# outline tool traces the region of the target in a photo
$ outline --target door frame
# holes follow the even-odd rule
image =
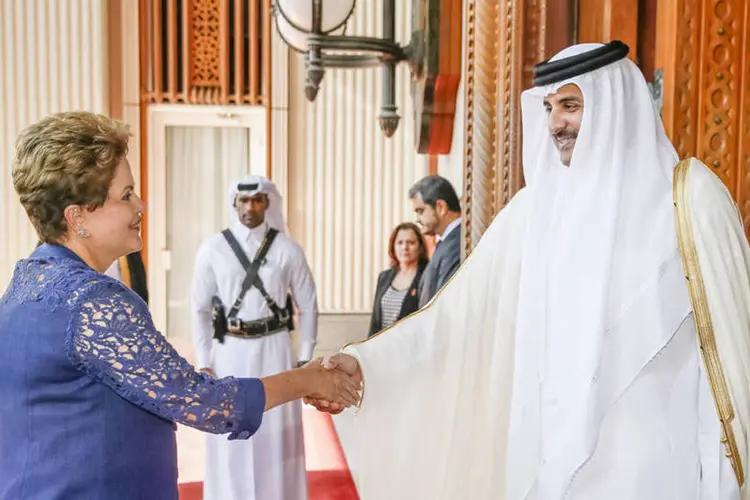
[[[168,292],[167,273],[171,267],[170,250],[167,246],[167,223],[168,217],[167,194],[167,127],[188,127],[245,128],[250,131],[249,138],[250,164],[262,166],[262,174],[266,171],[267,157],[267,144],[266,109],[262,106],[215,106],[162,104],[149,106],[147,111],[148,151],[147,193],[149,221],[147,228],[148,249],[148,282],[151,314],[156,327],[167,336],[168,300]]]

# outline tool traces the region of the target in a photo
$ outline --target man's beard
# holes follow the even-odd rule
[[[570,147],[571,143],[574,143],[578,136],[578,132],[574,130],[562,130],[564,131],[557,132],[553,134],[553,138],[555,145],[558,150],[562,151]]]
[[[244,215],[240,217],[242,224],[250,228],[254,228],[259,226],[265,221],[263,216]]]
[[[421,230],[421,234],[429,236],[431,236],[435,234],[434,227],[432,226],[428,226],[421,222],[418,222],[417,224]]]

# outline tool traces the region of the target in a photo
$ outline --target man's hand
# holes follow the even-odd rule
[[[337,370],[350,376],[351,380],[355,382],[358,389],[362,388],[362,374],[357,359],[347,354],[340,353],[333,356],[323,359],[322,363],[325,368],[329,370]],[[306,397],[302,400],[307,404],[314,406],[318,411],[325,412],[332,414],[338,414],[343,411],[344,406],[336,402],[320,398]]]
[[[358,361],[352,356],[341,353],[323,359],[323,365],[329,369],[337,369],[355,378],[355,381],[360,385],[362,381],[362,376]]]
[[[214,372],[211,368],[201,368],[199,371],[199,372],[207,374],[213,378],[216,378],[216,376]]]
[[[299,370],[304,370],[307,383],[307,387],[305,397],[317,400],[324,400],[345,407],[351,406],[357,403],[359,399],[360,380],[342,370],[338,370],[324,366],[322,358],[316,358],[305,365]]]

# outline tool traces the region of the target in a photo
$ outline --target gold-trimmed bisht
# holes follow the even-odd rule
[[[723,370],[717,346],[702,274],[694,241],[693,229],[690,214],[689,190],[688,181],[691,160],[689,158],[679,162],[674,172],[673,195],[678,242],[688,286],[700,348],[709,384],[721,426],[721,440],[725,448],[740,487],[744,485],[744,472],[738,447],[732,424],[735,414],[730,392]]]

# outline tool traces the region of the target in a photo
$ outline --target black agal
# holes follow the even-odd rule
[[[608,65],[626,57],[629,52],[629,47],[621,41],[616,40],[596,49],[584,53],[553,61],[545,61],[534,66],[533,86],[543,86],[556,83],[565,80],[590,72]]]

